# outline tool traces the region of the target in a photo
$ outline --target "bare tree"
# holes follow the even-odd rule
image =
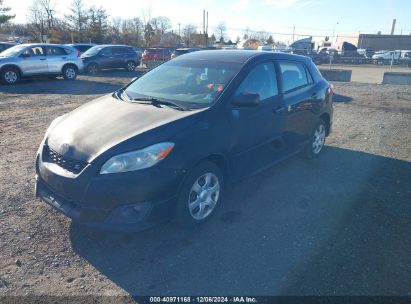
[[[40,9],[43,10],[44,15],[46,19],[47,25],[47,26],[49,29],[53,27],[54,25],[55,16],[55,12],[54,7],[55,9],[55,4],[51,1],[53,0],[37,0],[39,4]]]
[[[184,26],[182,32],[182,37],[184,42],[186,46],[191,46],[192,40],[192,35],[196,33],[197,32],[197,28],[195,25],[191,24],[188,24]]]
[[[160,33],[162,35],[167,31],[171,29],[172,26],[171,23],[170,19],[164,16],[160,16],[158,17],[152,18],[150,22],[152,26],[153,30]]]
[[[216,26],[215,31],[215,35],[217,39],[220,43],[224,42],[224,41],[226,34],[227,29],[226,26],[225,22],[221,22]]]
[[[34,35],[33,35],[35,39],[41,42],[43,42],[43,35],[46,35],[47,19],[47,18],[43,10],[39,1],[33,1],[32,5],[29,8],[29,19],[34,29]]]

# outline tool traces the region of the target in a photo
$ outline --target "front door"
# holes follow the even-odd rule
[[[233,98],[241,94],[256,93],[260,95],[260,105],[253,107],[244,107],[244,108],[232,106],[230,116],[230,120],[233,130],[233,141],[234,143],[232,159],[234,160],[232,166],[234,172],[234,176],[239,178],[257,171],[271,164],[284,154],[284,146],[282,136],[282,132],[284,121],[284,117],[282,99],[279,93],[275,67],[273,62],[265,62],[254,66],[244,78],[234,94]]]
[[[117,59],[114,55],[112,51],[114,49],[111,47],[106,47],[101,51],[100,56],[102,56],[100,67],[103,69],[110,69],[116,66],[116,64],[115,64]]]
[[[26,48],[19,57],[20,64],[19,65],[21,68],[23,76],[27,76],[44,74],[48,74],[48,66],[47,61],[44,50],[43,46],[34,46]]]

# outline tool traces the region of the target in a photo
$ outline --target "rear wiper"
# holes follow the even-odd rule
[[[160,105],[166,105],[178,108],[179,109],[185,111],[189,109],[174,102],[170,101],[163,100],[152,97],[140,97],[138,98],[134,98],[133,101],[136,102],[145,104]]]

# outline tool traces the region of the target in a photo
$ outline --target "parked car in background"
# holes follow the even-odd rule
[[[15,84],[20,78],[42,76],[57,76],[62,75],[65,80],[74,80],[83,69],[83,63],[75,49],[71,47],[67,46],[52,44],[21,44],[10,48],[0,53],[0,77],[1,81],[7,84]]]
[[[80,52],[80,54],[84,53],[85,52],[92,47],[96,45],[97,44],[89,43],[77,43],[73,44],[65,44],[72,47],[73,47]]]
[[[401,51],[379,51],[381,52],[376,52],[372,57],[374,63],[377,64],[389,64],[392,62],[397,64],[401,57]]]
[[[332,104],[333,88],[322,76],[310,58],[282,53],[250,51],[195,51],[176,58],[150,71],[114,93],[93,101],[52,121],[40,146],[36,159],[36,196],[81,224],[106,229],[133,231],[144,229],[176,216],[181,224],[192,227],[207,221],[221,203],[226,186],[241,180],[300,152],[309,158],[318,157],[323,149],[325,140],[331,131],[333,112]]]
[[[0,42],[0,53],[7,49],[16,45],[18,45],[17,43],[11,42]]]
[[[171,55],[173,51],[173,49],[167,48],[147,48],[143,53],[142,58],[142,62],[146,67],[150,69],[162,63],[171,59]]]
[[[176,58],[178,56],[188,53],[199,51],[202,50],[199,48],[181,48],[174,50],[171,55],[171,59]]]
[[[137,55],[131,46],[121,45],[98,45],[91,48],[81,55],[81,60],[82,58],[84,64],[85,70],[88,74],[97,74],[100,70],[111,69],[117,69],[122,68],[128,71],[134,71],[137,66],[140,65],[140,61],[137,57]]]

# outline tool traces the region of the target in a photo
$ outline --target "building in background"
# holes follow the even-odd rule
[[[339,51],[345,41],[354,45],[360,49],[372,49],[377,51],[380,50],[411,50],[411,35],[396,35],[374,34],[355,34],[339,35],[336,40],[335,46]]]

